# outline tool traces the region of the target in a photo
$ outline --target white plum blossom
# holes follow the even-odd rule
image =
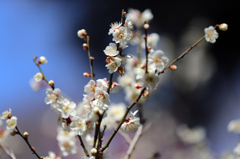
[[[117,49],[116,43],[110,43],[109,46],[106,47],[104,51],[105,55],[110,56],[116,56],[120,53],[119,52]]]
[[[113,23],[109,26],[112,28],[110,28],[108,33],[109,35],[113,34],[115,30],[120,28],[122,24],[120,23],[117,22]]]
[[[53,91],[51,88],[47,88],[46,91],[47,98],[46,96],[45,101],[46,104],[51,104],[51,109],[55,111],[59,111],[57,109],[60,105],[61,104],[62,104],[64,98],[63,97],[61,94],[61,90],[57,88],[56,87]]]
[[[63,156],[66,156],[70,154],[74,154],[77,153],[76,139],[76,135],[75,131],[67,132],[69,131],[63,131],[63,129],[59,127],[58,129],[58,133],[57,137],[58,143],[59,146],[61,151],[62,151]]]
[[[124,114],[126,110],[126,105],[124,103],[120,103],[118,104],[112,104],[109,106],[108,113],[108,117],[110,117],[115,121],[120,121],[124,115]]]
[[[72,121],[70,125],[70,129],[74,131],[77,131],[75,132],[79,135],[83,135],[83,133],[87,130],[86,119],[82,117],[76,116],[75,115],[72,119]]]
[[[169,61],[169,60],[165,55],[164,57],[164,52],[161,50],[157,50],[155,51],[151,50],[148,56],[148,63],[149,67],[155,68],[157,71],[161,72],[165,67]]]
[[[84,37],[88,34],[87,33],[85,29],[80,29],[82,30],[78,30],[77,34],[79,38],[83,38],[81,39],[86,38]]]
[[[233,151],[236,156],[240,156],[240,142],[234,149]]]
[[[105,78],[101,79],[99,79],[95,82],[97,82],[97,87],[98,87],[104,90],[105,91],[107,91],[108,88],[107,79]]]
[[[135,117],[135,116],[138,111],[137,109],[134,113],[130,112],[129,116],[127,118],[124,122],[121,127],[121,130],[126,133],[128,133],[132,132],[132,133],[136,132],[140,124],[139,119],[140,118]]]
[[[112,73],[117,71],[119,69],[117,68],[121,66],[121,61],[123,60],[118,57],[108,57],[107,60],[108,64],[106,66],[108,70],[109,68],[109,73],[112,74]]]
[[[240,119],[236,120],[229,121],[231,122],[228,124],[228,131],[231,132],[240,134]]]
[[[187,143],[188,144],[197,144],[203,141],[204,141],[206,134],[205,129],[202,127],[197,127],[190,129],[185,125],[180,125],[177,130],[177,134],[183,142]]]
[[[85,138],[85,140],[89,146],[89,147],[93,147],[94,137],[89,134],[87,134]]]
[[[154,47],[156,47],[158,42],[160,38],[158,34],[156,33],[151,33],[153,34],[148,34],[147,39],[147,46]],[[143,40],[141,44],[142,48],[145,49],[145,41]]]
[[[6,110],[3,112],[1,117],[0,118],[3,119],[10,119],[11,117],[11,109],[9,107],[9,111],[7,110]]]
[[[68,118],[71,114],[71,116],[75,116],[76,114],[76,109],[75,111],[76,105],[75,103],[71,101],[71,103],[68,99],[64,99],[62,103],[62,105],[60,105],[57,109],[61,114],[63,119],[64,118]]]
[[[96,84],[94,80],[90,80],[87,85],[84,86],[84,92],[85,92],[92,97],[92,95],[93,97],[95,93],[95,89],[97,85]]]
[[[128,11],[128,14],[126,14],[126,18],[127,17],[129,16],[134,25],[135,24],[138,27],[142,27],[142,26],[146,20],[147,23],[148,22],[153,19],[153,14],[152,14],[150,9],[146,9],[145,11],[141,13],[139,10],[130,8]]]
[[[124,46],[131,38],[131,33],[128,29],[127,27],[121,26],[120,27],[115,29],[112,35],[113,35],[113,39],[111,39],[117,43],[121,43],[119,44]]]
[[[119,90],[120,88],[121,90],[122,86],[115,82],[113,82],[110,90],[111,93],[117,93]]]
[[[43,80],[43,77],[42,73],[38,73],[34,75],[34,78],[36,82],[39,82]]]
[[[93,105],[96,106],[100,107],[101,109],[106,110],[108,109],[108,105],[110,105],[109,94],[105,91],[100,88],[96,87],[95,96],[95,100],[93,101]]]
[[[130,29],[131,31],[133,28],[134,27],[130,17],[129,15],[125,20],[126,27]]]
[[[13,116],[12,115],[11,119],[7,119],[6,122],[7,126],[5,127],[8,129],[14,129],[17,125],[17,117]]]
[[[218,34],[216,30],[215,30],[213,26],[209,26],[207,29],[206,27],[204,31],[205,33],[205,37],[206,41],[211,43],[215,43],[217,38],[218,38]]]
[[[117,57],[120,58],[122,60],[121,63],[122,65],[126,64],[127,57],[128,58],[130,57],[127,55],[122,55]]]
[[[39,58],[39,63],[42,64],[46,64],[47,62],[46,57],[42,56]]]

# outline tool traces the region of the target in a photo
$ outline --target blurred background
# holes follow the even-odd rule
[[[238,136],[227,132],[227,126],[230,120],[240,118],[240,76],[239,72],[240,66],[240,57],[238,46],[239,39],[238,24],[239,5],[236,0],[225,1],[221,0],[183,1],[172,0],[166,1],[141,1],[123,0],[119,1],[101,0],[97,1],[57,0],[46,1],[46,0],[24,1],[0,1],[0,102],[0,113],[11,107],[13,115],[18,117],[18,127],[22,132],[29,131],[29,139],[41,156],[47,156],[48,151],[60,152],[56,138],[57,130],[57,115],[50,110],[48,105],[44,104],[45,88],[37,92],[33,91],[30,85],[30,79],[39,71],[33,62],[34,55],[45,56],[49,62],[41,67],[47,78],[55,81],[55,86],[60,89],[71,99],[77,103],[83,101],[84,87],[90,79],[83,77],[83,72],[90,72],[87,52],[82,49],[83,40],[77,37],[77,31],[85,28],[90,36],[90,45],[91,53],[95,58],[94,65],[95,79],[104,78],[110,76],[105,66],[105,55],[102,50],[112,41],[112,37],[108,35],[109,25],[113,22],[120,21],[121,10],[132,8],[142,11],[148,8],[152,11],[154,17],[150,24],[149,33],[155,32],[160,35],[160,40],[156,49],[161,49],[170,60],[174,59],[204,35],[204,28],[217,24],[227,23],[230,29],[225,32],[219,32],[219,37],[214,45],[204,41],[176,64],[179,68],[175,72],[168,70],[163,74],[157,91],[153,92],[144,105],[145,118],[149,121],[154,121],[154,126],[142,140],[150,141],[154,139],[155,143],[151,145],[155,147],[154,151],[164,152],[166,148],[164,144],[168,145],[169,141],[162,142],[158,139],[162,132],[160,126],[161,121],[165,120],[176,125],[184,123],[191,127],[202,126],[206,128],[208,145],[216,154],[220,154],[224,151],[231,151],[237,145]],[[13,150],[17,158],[33,158],[24,141],[18,136],[9,136],[6,141]],[[124,102],[124,94],[122,92],[111,95],[110,99],[112,103]],[[136,46],[129,46],[123,53],[135,55],[136,51]],[[108,150],[110,154],[120,153],[117,145]],[[121,137],[117,137],[116,142],[124,144]],[[83,154],[81,149],[78,154],[74,155],[77,159]],[[125,152],[127,147],[122,146],[120,151]],[[118,75],[114,75],[115,82]],[[148,138],[148,136],[155,136],[155,138]],[[162,158],[167,158],[163,153]],[[173,131],[169,126],[169,131]]]

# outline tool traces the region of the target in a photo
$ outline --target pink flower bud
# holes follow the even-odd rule
[[[83,38],[88,35],[87,34],[87,33],[85,29],[82,29],[77,32],[78,37]]]
[[[170,65],[170,69],[173,70],[177,70],[177,66],[175,65]]]
[[[86,50],[88,50],[88,46],[85,42],[83,45],[83,49]]]
[[[140,83],[136,83],[135,85],[135,89],[136,87],[137,89],[142,88],[142,85]]]
[[[91,76],[88,72],[84,72],[83,75],[86,77],[91,77]]]

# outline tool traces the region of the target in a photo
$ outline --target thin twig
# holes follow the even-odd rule
[[[84,144],[80,135],[77,135],[80,141],[80,145],[81,145],[87,157],[90,157],[88,152]]]
[[[109,86],[107,91],[109,95],[112,84],[113,74],[114,73],[110,74]]]
[[[124,115],[121,120],[121,121],[118,125],[118,126],[114,131],[110,137],[107,142],[103,147],[101,150],[103,152],[109,145],[116,134],[125,120],[125,119],[132,107],[136,104],[137,104],[145,90],[147,89],[145,88],[143,88],[141,92],[135,101],[129,106],[128,106],[126,111]]]
[[[95,132],[93,144],[93,148],[95,148],[98,134],[99,130],[99,121],[96,121],[95,124]],[[98,140],[98,142],[99,142],[99,141]]]
[[[12,150],[8,150],[0,141],[0,146],[7,155],[12,159],[16,159],[15,155],[13,154]]]
[[[145,39],[144,37],[145,43],[145,52],[146,56],[145,54],[146,58],[146,63],[145,72],[147,75],[148,71],[148,54],[147,41],[147,29],[144,28],[145,34]],[[146,22],[143,24],[148,24]]]
[[[167,65],[163,70],[163,71],[159,72],[158,75],[161,75],[159,74],[164,73],[164,71],[168,68],[177,61],[184,57],[185,55],[189,53],[190,49],[191,50],[199,44],[205,37],[205,35],[201,38],[190,47],[184,52],[179,56]]]
[[[39,63],[36,61],[37,57],[36,55],[34,59],[35,60],[33,60],[35,64],[36,64],[40,71],[43,76],[43,80],[46,81],[46,82],[54,91],[54,86],[49,85],[49,82],[43,72],[41,68]]]
[[[145,132],[149,130],[149,129],[152,125],[152,123],[148,123],[144,128],[142,123],[141,125],[140,125],[137,132],[136,133],[129,147],[125,156],[125,159],[129,159],[130,158],[132,154],[134,149],[135,149],[136,145],[140,138]]]
[[[19,130],[17,126],[15,127],[18,133],[24,140],[27,144],[31,150],[38,158],[38,159],[42,159],[41,158],[36,151],[35,148],[33,148],[29,142],[27,137],[24,137],[20,131]]]
[[[141,124],[138,129],[138,130],[135,135],[130,145],[124,158],[125,159],[129,159],[130,158],[133,151],[134,150],[137,143],[139,139],[142,134],[143,129],[143,125]]]
[[[94,78],[93,65],[93,60],[91,56],[90,49],[90,42],[89,44],[90,39],[88,35],[87,37],[87,41],[88,49],[88,54],[90,66],[91,73],[91,77],[92,81]]]

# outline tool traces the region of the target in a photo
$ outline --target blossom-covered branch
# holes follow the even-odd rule
[[[122,118],[122,119],[118,126],[114,131],[108,140],[106,144],[102,147],[101,151],[103,152],[109,145],[116,134],[122,125],[125,120],[125,119],[132,107],[136,104],[137,104],[145,90],[147,89],[145,88],[143,88],[141,92],[137,98],[131,105],[127,107],[127,110]]]

